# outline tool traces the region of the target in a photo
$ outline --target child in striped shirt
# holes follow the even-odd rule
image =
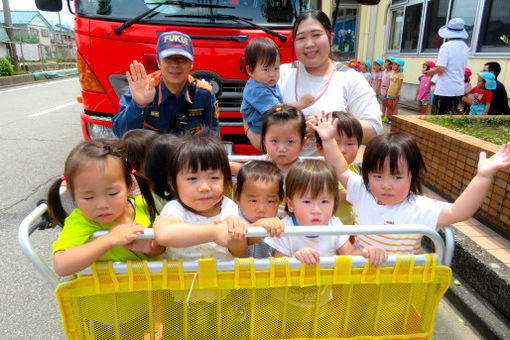
[[[477,174],[454,203],[440,202],[421,195],[421,175],[426,168],[415,140],[407,134],[393,132],[375,137],[367,145],[363,156],[361,177],[348,170],[348,165],[339,149],[335,140],[337,120],[333,120],[331,113],[329,117],[323,116],[318,126],[310,124],[321,137],[326,160],[334,166],[338,178],[347,190],[347,199],[353,206],[355,213],[355,224],[366,225],[420,224],[435,229],[465,220],[472,216],[481,205],[488,191],[495,173],[500,169],[510,167],[510,143],[503,145],[499,151],[488,159],[483,151],[479,158]],[[391,254],[415,254],[419,252],[421,236],[417,234],[393,234],[389,235],[357,235],[355,246],[361,248],[378,245]]]

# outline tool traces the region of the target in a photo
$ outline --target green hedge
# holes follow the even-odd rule
[[[491,116],[481,118],[475,117],[464,116],[460,117],[430,117],[426,118],[431,122],[462,133],[490,142],[496,144],[501,145],[510,141],[510,119],[505,117]]]
[[[13,71],[13,65],[4,57],[0,57],[0,76],[7,76],[12,75]]]

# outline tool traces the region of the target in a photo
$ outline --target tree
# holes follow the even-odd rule
[[[16,71],[19,71],[18,57],[17,54],[12,26],[12,21],[10,11],[9,0],[2,0],[3,6],[4,17],[4,21],[6,26],[6,32],[8,36],[9,40],[8,47],[12,62]]]

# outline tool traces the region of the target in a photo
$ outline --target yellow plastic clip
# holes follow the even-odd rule
[[[270,260],[270,287],[276,287],[291,286],[291,277],[288,262],[288,258],[284,257],[280,257],[276,258],[272,257]]]
[[[211,258],[205,259],[199,259],[198,264],[198,278],[199,288],[201,289],[218,288],[218,282],[216,268],[216,260]]]
[[[235,258],[235,270],[234,287],[235,289],[246,288],[255,288],[256,286],[255,270],[254,265],[254,258]]]
[[[379,284],[380,282],[380,271],[381,267],[371,267],[369,263],[368,258],[367,260],[361,274],[361,283],[372,283]]]
[[[397,283],[411,283],[413,275],[415,259],[414,255],[396,255],[396,262],[393,273],[392,278],[392,282]]]
[[[127,261],[128,271],[128,287],[129,291],[132,291],[141,289],[148,290],[152,290],[152,282],[149,270],[148,271],[147,261]]]
[[[185,288],[184,275],[183,268],[181,260],[163,260],[163,266],[162,279],[163,277],[162,288],[163,290],[170,289],[175,289],[184,290]]]
[[[351,282],[352,260],[352,256],[335,256],[335,265],[333,273],[333,284],[350,284]]]
[[[436,258],[435,254],[426,254],[426,260],[423,271],[423,282],[430,282],[434,281],[435,277],[436,267]]]
[[[300,277],[299,279],[300,287],[317,286],[321,285],[320,268],[320,264],[316,264],[315,266],[311,266],[307,265],[304,263],[301,264],[300,273]]]
[[[95,290],[97,294],[108,292],[115,292],[119,291],[119,283],[113,268],[113,264],[110,260],[109,262],[94,262],[91,266],[92,275],[94,282]]]

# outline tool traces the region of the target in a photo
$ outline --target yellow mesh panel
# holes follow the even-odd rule
[[[425,266],[414,266],[414,256],[398,256],[396,267],[380,268],[352,268],[350,256],[336,256],[334,269],[322,269],[303,265],[300,269],[290,270],[286,258],[271,259],[271,269],[255,271],[252,259],[236,259],[235,272],[216,272],[215,260],[208,259],[200,260],[198,273],[184,273],[180,261],[164,261],[162,273],[149,273],[146,262],[129,262],[129,274],[114,274],[111,263],[98,263],[93,266],[93,275],[81,277],[59,285],[56,292],[63,319],[65,333],[69,339],[279,339],[315,338],[324,339],[430,339],[437,306],[451,279],[450,268],[435,265],[435,257],[430,255]]]

